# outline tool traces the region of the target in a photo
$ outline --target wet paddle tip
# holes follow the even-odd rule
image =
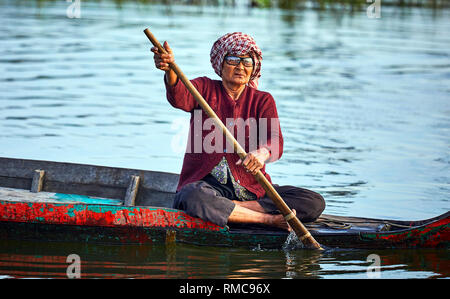
[[[313,237],[309,234],[308,233],[299,238],[297,234],[294,230],[291,230],[283,246],[284,249],[289,250],[303,249],[312,250],[324,251],[328,249],[327,248],[318,243]]]

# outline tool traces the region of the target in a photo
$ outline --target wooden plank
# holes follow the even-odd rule
[[[34,171],[34,173],[31,188],[31,192],[36,193],[40,192],[42,190],[45,171],[43,170],[38,170],[40,169]]]
[[[178,174],[154,171],[133,169],[119,168],[81,164],[35,160],[31,160],[0,157],[0,177],[8,177],[33,179],[33,170],[38,169],[46,169],[45,181],[47,187],[47,181],[52,181],[67,184],[75,184],[103,186],[126,189],[128,187],[130,176],[135,175],[141,178],[141,187],[162,192],[175,193],[179,178]]]
[[[134,176],[134,174],[131,178],[129,185],[126,192],[124,203],[125,206],[135,206],[135,202],[139,186],[140,177],[138,176]]]

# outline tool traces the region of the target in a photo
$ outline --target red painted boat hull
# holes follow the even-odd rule
[[[145,207],[139,206],[129,207],[113,205],[87,204],[40,203],[4,201],[0,201],[0,238],[7,239],[17,239],[129,244],[146,244],[154,242],[182,242],[201,245],[276,248],[281,248],[287,237],[287,232],[264,229],[234,228],[221,227],[209,222],[190,216],[179,210],[159,207]],[[363,232],[356,229],[342,230],[335,230],[311,228],[310,230],[318,242],[327,247],[352,248],[450,248],[450,212],[428,221],[418,221],[409,223],[411,227],[394,231],[378,232]]]

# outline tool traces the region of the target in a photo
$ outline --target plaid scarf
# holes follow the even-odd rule
[[[215,72],[221,77],[222,75],[222,67],[224,58],[227,54],[239,56],[246,55],[250,55],[253,59],[255,64],[248,85],[256,89],[258,85],[258,80],[260,76],[262,55],[261,49],[256,44],[256,43],[252,37],[241,32],[236,32],[232,33],[229,33],[221,37],[213,44],[210,55],[211,64]]]

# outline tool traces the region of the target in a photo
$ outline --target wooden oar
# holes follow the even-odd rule
[[[260,169],[255,176],[255,178],[264,189],[266,193],[272,200],[278,209],[292,228],[301,242],[308,248],[319,249],[323,249],[320,245],[313,237],[310,233],[287,205],[272,185],[262,173]],[[171,62],[170,67],[177,75],[201,107],[209,117],[213,119],[217,127],[219,127],[225,135],[228,141],[232,143],[235,151],[243,161],[247,155],[245,151],[226,127],[220,119],[190,81],[176,64]],[[167,52],[147,27],[144,32],[153,45],[158,48],[160,53],[166,54]]]

